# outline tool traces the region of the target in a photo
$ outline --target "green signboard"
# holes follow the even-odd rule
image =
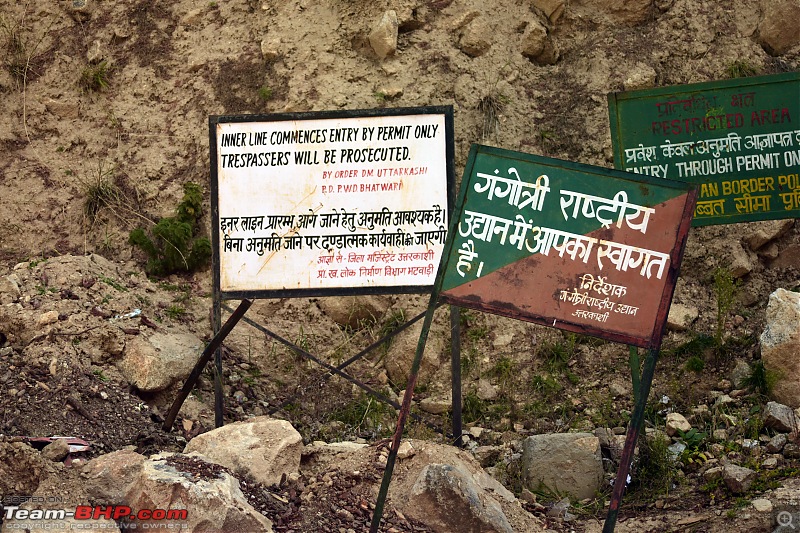
[[[459,198],[444,253],[441,299],[453,304],[644,347],[652,347],[660,339],[693,211],[696,194],[694,185],[487,147],[473,145],[462,181]]]
[[[783,74],[609,94],[608,98],[615,167],[630,172],[698,184],[698,198],[693,222],[695,226],[800,217],[800,73]]]

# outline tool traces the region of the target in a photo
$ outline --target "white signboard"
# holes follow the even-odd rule
[[[383,115],[350,113],[343,117],[324,113],[243,117],[211,117],[212,154],[212,196],[219,288],[222,293],[236,294],[262,292],[323,294],[330,290],[354,289],[366,292],[396,292],[395,288],[432,286],[446,238],[450,178],[448,141],[452,139],[452,109],[448,108],[418,108],[427,112],[411,110],[379,110]]]

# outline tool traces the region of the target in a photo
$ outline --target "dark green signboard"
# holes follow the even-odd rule
[[[453,222],[444,252],[446,259],[442,276],[441,299],[453,304],[650,348],[660,339],[696,198],[694,185],[488,147],[473,145],[464,174]]]
[[[698,199],[693,222],[695,226],[800,217],[800,73],[783,74],[609,94],[608,98],[615,167],[630,172],[698,184]]]

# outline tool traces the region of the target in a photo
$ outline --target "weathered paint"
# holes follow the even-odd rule
[[[667,180],[654,180],[617,171],[474,145],[465,172],[447,246],[441,298],[452,304],[649,348],[660,340],[696,196],[691,185]],[[613,262],[618,253],[629,254],[624,262]],[[543,245],[551,235],[556,235],[548,248]],[[540,197],[533,202],[531,193],[538,190]]]
[[[452,110],[451,106],[374,110],[211,117],[209,121],[211,151],[212,223],[215,281],[223,298],[310,296],[412,292],[430,290],[444,245],[454,184]]]
[[[693,222],[695,226],[800,217],[800,112],[800,72],[609,94],[608,98],[615,167],[625,171],[699,184],[699,195]]]

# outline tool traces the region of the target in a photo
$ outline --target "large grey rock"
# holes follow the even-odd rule
[[[134,509],[186,509],[186,520],[175,520],[171,522],[180,526],[179,530],[189,533],[198,533],[211,531],[229,533],[249,532],[256,533],[272,533],[272,523],[249,504],[241,491],[237,480],[225,471],[208,475],[199,475],[182,466],[173,464],[165,458],[160,458],[156,458],[144,462],[139,476],[125,497],[126,504]],[[136,520],[137,530],[157,527],[159,522],[148,523]],[[203,462],[202,458],[196,456],[188,460]]]
[[[128,342],[123,355],[117,365],[125,378],[138,389],[144,392],[153,392],[165,389],[173,383],[185,379],[190,374],[204,347],[203,342],[194,335],[187,333],[164,333],[158,332],[149,337],[139,336]]]
[[[245,421],[229,424],[200,435],[192,439],[184,449],[184,453],[198,452],[208,459],[233,471],[250,474],[255,480],[267,486],[279,483],[283,474],[298,472],[303,448],[302,438],[289,422],[262,416]]]
[[[778,402],[793,408],[800,408],[800,293],[779,289],[770,295],[766,313],[766,326],[760,338],[762,361],[766,370],[773,373],[777,378],[772,394],[773,398]]]
[[[753,222],[747,225],[747,232],[743,239],[744,241],[752,251],[756,251],[760,249],[768,243],[783,236],[794,226],[794,219]]]
[[[397,48],[397,40],[399,28],[399,23],[397,15],[394,10],[389,10],[384,13],[381,19],[373,29],[369,36],[369,41],[371,46],[379,58],[383,59],[395,53]]]
[[[127,493],[140,476],[146,457],[133,451],[120,450],[108,454],[102,455],[88,462],[81,471],[81,475],[84,479],[84,487],[89,497],[104,505],[118,504],[123,501]]]
[[[414,509],[414,516],[421,520],[438,533],[462,532],[469,533],[513,533],[513,529],[498,502],[481,489],[474,479],[470,471],[463,467],[444,464],[429,464],[424,467],[411,491],[411,504],[410,509]]]
[[[747,492],[756,477],[757,473],[751,469],[732,464],[728,464],[723,467],[722,478],[729,490],[734,493],[739,494]]]
[[[797,30],[796,21],[800,20],[800,0],[769,0],[761,2],[763,17],[758,26],[757,32],[759,44],[771,55],[778,56],[783,54],[800,43],[800,34]]]
[[[603,473],[599,438],[589,433],[563,433],[555,434],[534,435],[523,440],[522,464],[524,480],[528,488],[536,491],[542,484],[549,489],[564,494],[569,494],[578,499],[592,498],[601,485]]]
[[[785,405],[771,401],[766,404],[764,411],[764,418],[763,423],[765,427],[768,427],[780,432],[790,433],[797,429],[797,423],[793,409]]]

